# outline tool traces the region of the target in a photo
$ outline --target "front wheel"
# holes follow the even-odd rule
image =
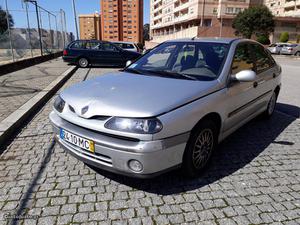
[[[186,176],[194,177],[198,175],[205,169],[209,162],[211,158],[212,154],[214,150],[217,146],[218,132],[214,122],[207,120],[203,120],[192,132],[189,140],[186,147],[183,158],[183,164],[182,171]]]

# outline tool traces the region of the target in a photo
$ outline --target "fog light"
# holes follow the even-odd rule
[[[130,160],[128,163],[129,168],[133,171],[135,172],[139,172],[143,170],[143,165],[141,164],[142,163],[136,160]]]

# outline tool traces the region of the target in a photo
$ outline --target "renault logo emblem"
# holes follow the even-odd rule
[[[86,106],[81,109],[81,113],[82,115],[86,113],[88,111],[89,107],[90,106]]]

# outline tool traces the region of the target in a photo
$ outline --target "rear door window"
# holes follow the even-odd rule
[[[118,51],[117,47],[116,47],[113,45],[109,43],[102,43],[101,48],[101,50],[106,51],[110,51],[114,52]]]
[[[86,47],[87,49],[94,50],[99,50],[101,47],[101,43],[100,42],[90,41],[91,42],[87,42]]]
[[[73,49],[85,49],[85,42],[83,41],[77,41],[73,43],[70,48]]]

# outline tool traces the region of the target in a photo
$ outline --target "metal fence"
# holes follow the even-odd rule
[[[20,2],[20,9],[11,9],[5,0],[6,4],[0,8],[5,12],[1,14],[6,17],[7,28],[0,33],[0,64],[4,64],[24,59],[42,55],[45,55],[59,51],[73,39],[72,33],[68,33],[66,29],[66,19],[65,12],[62,10],[55,12],[45,9],[37,5],[35,1],[29,2]],[[9,14],[12,18],[15,25],[11,24]]]

